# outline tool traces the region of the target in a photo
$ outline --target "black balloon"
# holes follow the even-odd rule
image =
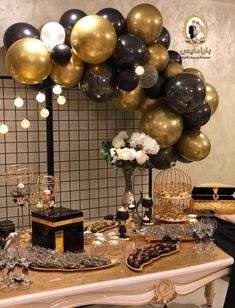
[[[165,98],[167,102],[169,107],[175,111],[181,114],[188,113],[195,111],[202,104],[204,100],[206,95],[206,91],[205,86],[201,79],[194,75],[181,73],[179,74],[168,82],[165,88]]]
[[[117,34],[117,36],[121,35],[124,31],[125,27],[125,20],[122,14],[117,10],[113,8],[105,8],[97,12],[97,15],[101,16],[106,19],[111,23],[115,30]]]
[[[153,87],[145,89],[145,92],[148,97],[155,98],[159,98],[163,96],[164,94],[165,87],[166,83],[166,79],[161,75],[159,75],[158,80]]]
[[[199,107],[199,108],[192,112],[183,115],[183,119],[184,125],[188,128],[199,128],[204,125],[209,121],[211,114],[211,110],[209,105],[205,100]]]
[[[58,44],[52,49],[51,54],[52,60],[57,63],[61,64],[65,64],[69,62],[71,58],[72,54],[72,50],[71,49],[68,45],[64,44]]]
[[[147,58],[147,49],[145,45],[141,39],[136,36],[132,34],[124,34],[119,37],[117,41],[117,45],[113,55],[112,59],[116,65],[121,66],[127,66],[142,65],[146,62]]]
[[[182,64],[182,59],[181,55],[177,52],[173,50],[169,50],[168,52],[169,56],[169,62],[172,63],[176,62],[177,63]]]
[[[116,82],[116,86],[117,84],[118,88],[124,91],[130,91],[134,90],[137,87],[139,80],[133,69],[127,69],[120,71],[117,75]]]
[[[81,81],[80,83],[83,91],[88,98],[94,101],[101,102],[105,102],[111,99],[114,93],[115,87],[115,81],[116,77],[115,75],[115,71],[111,64],[107,62],[101,64],[95,65],[87,65]]]
[[[33,38],[40,39],[40,34],[38,30],[32,25],[27,23],[19,22],[21,23],[16,23],[12,25],[5,31],[3,39],[4,45],[7,50],[14,42],[15,42],[20,39],[25,38]]]
[[[171,167],[171,164],[175,163],[177,160],[178,154],[174,146],[171,146],[169,147],[158,150],[160,151],[155,155],[150,155],[150,163],[157,169],[166,169]]]
[[[154,42],[155,43],[161,44],[163,46],[167,49],[168,49],[171,41],[170,34],[168,30],[164,27],[163,28],[159,36]]]
[[[59,22],[64,28],[66,33],[66,40],[65,38],[66,44],[70,45],[70,37],[73,26],[77,23],[76,22],[87,15],[84,11],[76,9],[70,9],[63,14],[60,19]]]

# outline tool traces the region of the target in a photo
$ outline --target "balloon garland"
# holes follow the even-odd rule
[[[187,163],[204,159],[209,154],[211,146],[208,137],[200,131],[201,127],[206,124],[218,107],[219,99],[217,91],[212,85],[205,81],[203,74],[196,68],[183,68],[181,55],[176,50],[168,50],[171,40],[170,33],[163,24],[163,19],[159,10],[151,4],[141,4],[132,8],[125,19],[119,11],[113,8],[103,8],[94,15],[88,15],[81,10],[73,9],[66,11],[61,17],[59,22],[49,22],[44,25],[40,32],[32,25],[25,23],[15,23],[8,28],[4,35],[4,45],[7,50],[6,61],[8,72],[16,81],[28,85],[37,85],[47,78],[51,79],[55,84],[53,91],[58,97],[58,104],[64,104],[67,100],[61,95],[61,87],[72,87],[80,83],[82,90],[88,98],[97,102],[112,102],[119,110],[126,111],[140,110],[143,114],[140,124],[140,130],[152,137],[156,138],[161,147],[159,153],[150,159],[155,168],[162,169],[170,167],[172,162],[177,160]],[[49,115],[45,107],[41,113],[44,118]],[[16,108],[22,106],[22,101],[18,99],[15,103]],[[2,124],[2,134],[9,130]],[[28,122],[24,120],[24,127],[29,126]]]

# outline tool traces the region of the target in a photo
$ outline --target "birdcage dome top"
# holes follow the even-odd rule
[[[192,188],[192,183],[191,179],[187,173],[182,170],[177,168],[173,166],[169,168],[169,169],[161,171],[157,174],[156,179],[155,177],[154,188],[155,196],[170,198],[178,197],[182,198],[191,196]]]

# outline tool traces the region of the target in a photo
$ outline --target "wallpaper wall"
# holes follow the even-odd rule
[[[211,140],[212,148],[211,152],[207,158],[200,162],[188,164],[177,164],[191,175],[194,184],[209,182],[221,182],[235,184],[235,178],[234,174],[235,166],[235,148],[234,144],[235,128],[235,104],[234,100],[235,96],[235,76],[234,72],[235,60],[235,20],[233,17],[235,13],[235,2],[231,1],[200,0],[193,2],[182,0],[162,0],[148,1],[138,0],[134,1],[128,0],[101,0],[97,1],[89,0],[85,2],[81,0],[76,0],[59,1],[53,0],[49,1],[45,0],[36,1],[26,0],[3,0],[0,4],[0,47],[2,44],[2,37],[7,27],[16,22],[24,21],[31,23],[39,28],[40,26],[49,21],[58,21],[63,12],[72,8],[79,8],[85,11],[89,14],[94,14],[100,9],[106,7],[114,7],[121,11],[125,17],[130,9],[137,4],[144,2],[151,3],[158,7],[162,14],[164,23],[171,35],[171,44],[170,48],[179,52],[190,47],[184,40],[182,29],[187,18],[193,14],[203,15],[207,22],[209,31],[207,39],[203,46],[211,49],[210,59],[184,59],[183,64],[184,67],[193,67],[197,68],[203,72],[207,81],[215,86],[220,96],[220,101],[219,108],[207,125],[203,127],[202,131],[206,133]],[[7,75],[4,62],[4,51],[1,47],[0,58],[0,75]]]

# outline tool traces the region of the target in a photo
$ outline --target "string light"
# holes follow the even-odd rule
[[[137,76],[139,76],[143,75],[145,71],[143,66],[138,66],[135,68],[135,72]]]
[[[44,107],[42,110],[41,108],[40,115],[42,118],[47,118],[49,115],[49,110],[48,109]]]
[[[36,96],[36,101],[40,103],[43,103],[45,101],[46,97],[44,93],[39,92]]]
[[[60,95],[57,97],[57,103],[60,105],[64,105],[66,102],[66,98],[64,96]]]
[[[5,134],[8,133],[9,128],[8,127],[6,124],[1,124],[0,127],[0,132],[1,134]]]
[[[22,128],[27,129],[29,128],[31,124],[29,120],[25,118],[25,120],[24,118],[21,122],[21,126]]]
[[[20,108],[24,105],[24,103],[23,99],[18,96],[19,97],[15,98],[14,103],[15,107]]]
[[[53,86],[52,90],[55,95],[60,95],[62,93],[62,89],[60,85],[57,85]]]

